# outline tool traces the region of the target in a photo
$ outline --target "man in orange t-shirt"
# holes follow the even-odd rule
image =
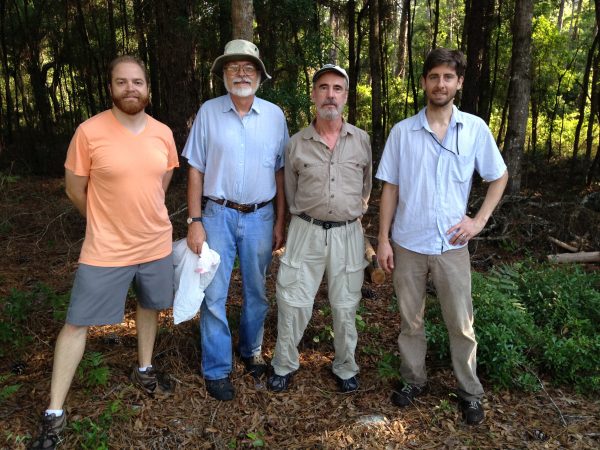
[[[149,97],[146,69],[139,59],[124,55],[112,61],[109,67],[109,88],[113,103],[112,108],[89,119],[78,127],[69,147],[65,164],[65,183],[67,196],[86,219],[86,231],[65,324],[56,341],[49,405],[43,416],[39,437],[33,442],[31,448],[38,449],[54,448],[60,439],[59,434],[66,425],[66,415],[63,406],[75,372],[84,352],[88,326],[122,323],[127,293],[131,282],[135,280],[137,299],[136,325],[138,337],[138,364],[133,367],[131,377],[133,383],[150,395],[167,395],[173,390],[173,383],[168,375],[156,371],[152,366],[152,355],[157,328],[159,310],[172,307],[173,296],[172,228],[164,201],[173,170],[179,163],[171,129],[144,113]]]

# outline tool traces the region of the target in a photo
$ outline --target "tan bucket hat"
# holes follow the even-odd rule
[[[223,75],[223,67],[227,62],[235,60],[248,60],[254,62],[260,69],[263,75],[263,81],[267,79],[271,79],[271,76],[267,73],[264,65],[260,58],[258,47],[251,42],[240,39],[236,39],[227,43],[225,47],[224,54],[216,59],[212,65],[211,72],[221,78]]]

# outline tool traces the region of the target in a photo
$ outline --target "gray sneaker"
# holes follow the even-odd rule
[[[175,386],[174,382],[168,374],[162,373],[157,371],[152,367],[144,372],[140,372],[135,364],[130,375],[130,379],[134,385],[151,396],[157,396],[164,397],[168,396],[174,392]]]
[[[39,435],[31,444],[29,448],[31,450],[40,450],[55,449],[57,445],[61,440],[59,435],[66,426],[67,421],[66,416],[66,411],[63,411],[62,415],[57,417],[55,414],[45,414],[43,415],[39,430]]]

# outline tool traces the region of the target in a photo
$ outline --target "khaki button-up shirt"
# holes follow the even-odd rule
[[[294,135],[287,144],[285,159],[285,191],[290,213],[297,215],[303,213],[321,221],[341,221],[350,220],[361,216],[366,212],[372,185],[372,156],[369,136],[366,132],[344,121],[339,138],[333,150],[329,149],[312,124]]]

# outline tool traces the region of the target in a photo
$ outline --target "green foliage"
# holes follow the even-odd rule
[[[313,342],[317,343],[330,342],[332,341],[334,337],[334,333],[333,329],[331,325],[326,325],[314,336],[313,337]]]
[[[98,352],[89,352],[91,353],[86,353],[78,367],[77,371],[79,379],[88,387],[102,386],[107,384],[110,374],[110,369],[104,363],[102,354]]]
[[[31,340],[31,337],[24,334],[22,325],[27,320],[30,310],[31,294],[12,289],[7,297],[2,298],[0,320],[0,357],[3,357],[15,350],[21,349],[25,344]]]
[[[4,385],[0,387],[0,405],[3,403],[20,389],[22,385],[18,383],[14,384],[9,382],[13,375],[9,374],[7,375],[0,375],[0,385]]]
[[[114,400],[108,404],[106,408],[99,417],[97,421],[87,418],[72,422],[70,427],[79,440],[79,444],[78,448],[101,450],[108,450],[110,447],[108,443],[110,433],[110,428],[114,421],[127,419],[131,416],[131,412],[124,409],[121,400]]]
[[[264,432],[260,430],[258,431],[245,433],[243,432],[239,434],[237,438],[232,438],[227,444],[227,448],[233,449],[238,448],[250,448],[265,447],[266,443],[264,439]]]
[[[381,357],[377,365],[377,369],[379,377],[385,380],[400,380],[399,370],[400,364],[400,360],[399,356],[388,352],[384,352],[386,353],[381,354]]]
[[[57,321],[61,321],[65,319],[69,295],[67,294],[58,294],[54,292],[48,287],[42,284],[38,284],[32,291],[20,291],[13,288],[7,296],[0,298],[0,357],[4,357],[8,354],[21,350],[27,343],[31,341],[32,337],[26,334],[26,323],[30,320],[34,319],[33,315],[40,313],[40,304],[43,306],[51,306],[53,317]]]
[[[498,267],[488,275],[473,273],[473,298],[476,334],[478,342],[478,364],[495,386],[501,388],[518,387],[525,390],[535,390],[540,387],[534,371],[547,374],[557,383],[573,385],[577,390],[600,392],[599,360],[600,348],[600,274],[586,272],[579,266],[557,266],[546,264],[539,265],[529,261]],[[449,357],[448,338],[438,302],[430,301],[427,308],[426,321],[426,332],[429,345],[435,358],[445,359]]]
[[[355,317],[355,322],[358,332],[363,332],[367,330],[367,324],[363,319],[361,315],[357,313]]]

